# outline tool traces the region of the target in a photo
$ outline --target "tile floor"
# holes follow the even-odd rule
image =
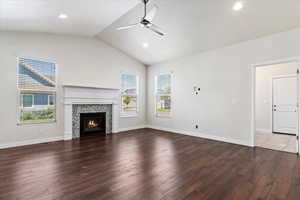
[[[282,151],[294,153],[296,153],[296,136],[280,134],[276,134],[269,132],[263,132],[257,131],[256,134],[256,146],[262,147],[264,148]]]

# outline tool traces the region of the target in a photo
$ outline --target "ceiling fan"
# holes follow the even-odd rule
[[[148,4],[150,0],[142,0],[142,1],[144,5],[144,15],[139,23],[131,24],[132,25],[123,26],[116,29],[119,30],[124,30],[134,28],[138,26],[140,26],[149,29],[154,32],[162,36],[164,36],[166,33],[162,31],[159,27],[152,23],[152,21],[154,18],[158,10],[158,6],[156,4],[147,14],[147,4]]]

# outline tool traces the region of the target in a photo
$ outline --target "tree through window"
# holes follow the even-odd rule
[[[138,78],[136,75],[122,74],[121,80],[122,84],[122,95],[121,93],[122,108],[121,112],[122,116],[136,116],[138,111]]]
[[[156,76],[156,87],[155,91],[156,97],[156,115],[159,116],[166,116],[166,117],[170,116],[171,112],[171,74],[163,74]]]

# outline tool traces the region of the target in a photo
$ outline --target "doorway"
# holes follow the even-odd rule
[[[298,143],[299,117],[298,107],[299,103],[299,94],[298,61],[291,61],[287,62],[283,62],[272,64],[263,64],[265,65],[254,66],[254,114],[254,146],[275,150],[293,153],[298,153],[299,145]]]

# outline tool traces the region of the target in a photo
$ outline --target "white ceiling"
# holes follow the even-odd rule
[[[0,0],[0,30],[9,30],[43,32],[90,36],[95,36],[130,55],[136,58],[142,62],[149,65],[185,55],[195,52],[205,51],[221,47],[243,41],[295,28],[300,26],[300,0],[240,0],[244,2],[244,10],[236,12],[231,9],[236,0],[151,0],[150,7],[155,3],[160,7],[157,17],[152,21],[161,27],[168,34],[163,38],[141,27],[131,30],[116,31],[116,27],[123,25],[138,22],[142,14],[142,4],[138,3],[142,0]],[[62,20],[57,17],[60,13],[66,13],[70,18]],[[149,43],[149,48],[142,48],[145,42]]]
[[[135,6],[136,6],[139,0],[0,0],[0,30],[31,31],[40,32],[59,33],[76,35],[93,36],[102,31],[106,27],[108,26],[122,15]],[[65,20],[57,19],[60,13],[68,14],[69,18]]]
[[[300,26],[300,0],[242,0],[244,3],[244,9],[238,12],[231,10],[236,0],[151,0],[160,7],[157,17],[154,19],[154,23],[162,27],[167,34],[164,38],[154,34],[148,30],[139,27],[135,29],[131,30],[116,31],[116,27],[137,22],[142,13],[142,9],[141,4],[135,7],[121,18],[116,21],[99,34],[98,37],[115,47],[118,48],[146,64],[153,64],[195,52],[205,51],[233,44],[242,41],[249,40],[298,27]],[[145,50],[141,44],[148,41],[149,47]]]

